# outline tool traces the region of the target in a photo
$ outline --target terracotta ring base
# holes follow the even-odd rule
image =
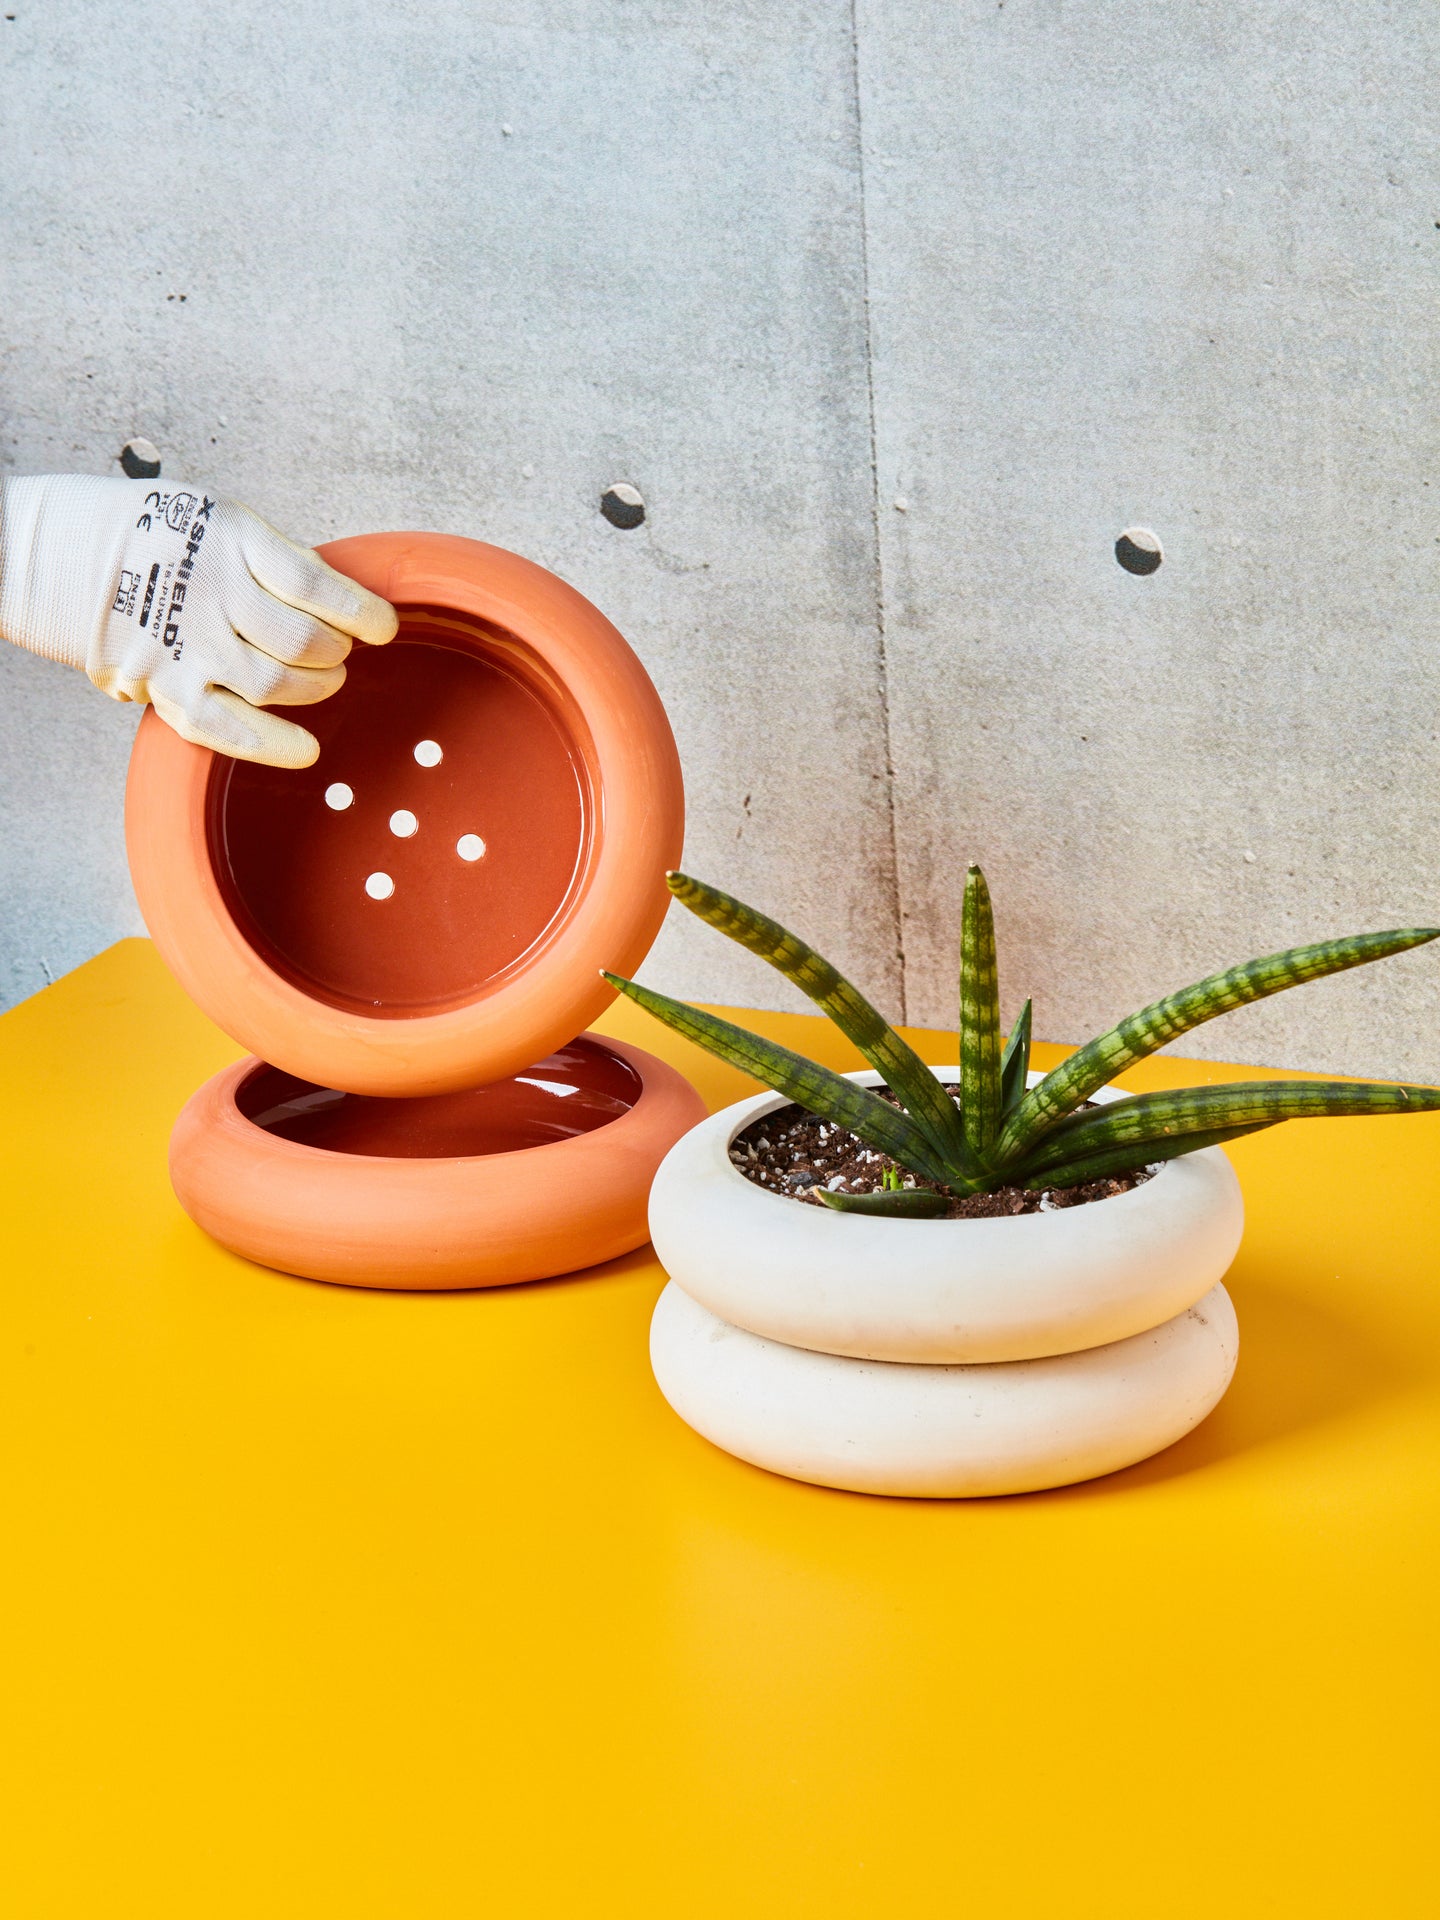
[[[493,1126],[487,1128],[486,1151],[428,1157],[415,1153],[414,1134],[427,1100],[389,1102],[410,1141],[409,1153],[377,1153],[373,1136],[362,1150],[337,1151],[285,1137],[246,1116],[256,1078],[275,1071],[251,1057],[212,1077],[185,1105],[171,1135],[170,1167],[175,1193],[192,1220],[227,1249],[267,1267],[318,1280],[364,1287],[423,1289],[488,1287],[551,1277],[615,1257],[645,1243],[647,1193],[657,1165],[676,1140],[705,1114],[699,1095],[674,1069],[638,1048],[594,1035],[575,1042],[635,1090],[629,1104],[601,1125],[510,1151],[494,1151]]]

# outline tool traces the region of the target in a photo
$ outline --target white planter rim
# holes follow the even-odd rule
[[[1214,1147],[1161,1164],[1154,1177],[1125,1192],[1074,1207],[969,1219],[906,1220],[834,1211],[764,1189],[732,1164],[729,1152],[739,1132],[792,1102],[768,1090],[713,1115],[680,1140],[661,1165],[650,1195],[650,1233],[662,1264],[680,1287],[724,1321],[786,1344],[857,1358],[926,1363],[958,1363],[1029,1359],[1105,1344],[1161,1323],[1189,1307],[1223,1277],[1239,1244],[1244,1212],[1233,1168]],[[878,1085],[883,1076],[869,1069],[848,1076],[861,1084]],[[1130,1096],[1103,1088],[1100,1103]],[[933,1069],[943,1081],[953,1069]]]

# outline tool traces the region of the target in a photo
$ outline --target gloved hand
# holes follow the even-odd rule
[[[309,731],[259,708],[321,701],[342,685],[352,637],[376,645],[393,638],[398,621],[391,605],[330,569],[313,551],[297,547],[239,503],[181,483],[83,476],[13,477],[0,482],[0,635],[34,652],[83,669],[96,687],[119,700],[149,703],[183,738],[234,757],[293,769],[310,765],[319,748]]]

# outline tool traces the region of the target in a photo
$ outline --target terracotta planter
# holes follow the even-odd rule
[[[435,1093],[490,1082],[517,1071],[576,1036],[613,997],[598,969],[633,972],[654,938],[669,902],[662,876],[680,857],[684,805],[677,754],[660,700],[634,653],[599,611],[557,577],[505,550],[439,534],[382,534],[341,541],[320,550],[330,563],[398,604],[401,634],[388,648],[352,652],[345,688],[304,717],[322,743],[315,767],[287,773],[229,760],[188,744],[148,713],[137,736],[127,792],[127,838],[135,889],[152,938],[190,997],[232,1037],[275,1065],[320,1085],[379,1095]]]
[[[311,1277],[368,1286],[465,1288],[540,1278],[608,1259],[645,1240],[645,1197],[657,1163],[704,1108],[683,1078],[641,1050],[578,1035],[613,996],[599,969],[635,971],[669,904],[663,877],[683,842],[683,794],[673,738],[655,690],[625,641],[594,607],[556,577],[504,550],[449,536],[388,533],[322,548],[329,563],[398,604],[400,635],[385,649],[354,649],[343,690],[304,715],[322,747],[314,768],[283,772],[228,760],[184,743],[152,714],[138,730],[127,794],[127,840],[137,896],[160,953],[200,1008],[258,1057],[217,1076],[183,1110],[171,1141],[172,1183],[191,1217],[225,1246],[261,1263]]]
[[[651,1360],[660,1389],[681,1418],[720,1447],[776,1472],[832,1486],[885,1494],[962,1496],[1022,1492],[1105,1474],[1172,1444],[1208,1414],[1228,1386],[1239,1348],[1234,1313],[1220,1280],[1240,1244],[1244,1211],[1233,1169],[1217,1148],[1170,1162],[1132,1191],[1073,1208],[986,1220],[897,1220],[836,1213],[763,1190],[729,1161],[731,1142],[756,1119],[788,1103],[767,1092],[713,1115],[676,1144],[658,1171],[650,1201],[651,1239],[671,1278],[652,1319]],[[878,1073],[850,1075],[865,1086],[881,1083]],[[1106,1088],[1098,1101],[1127,1097]]]
[[[460,1093],[401,1100],[346,1094],[316,1087],[252,1058],[227,1069],[200,1088],[183,1110],[172,1135],[170,1161],[175,1192],[191,1218],[222,1245],[261,1264],[308,1277],[363,1286],[417,1289],[485,1286],[547,1277],[613,1257],[645,1242],[648,1185],[663,1154],[705,1111],[698,1095],[676,1071],[637,1048],[586,1035],[521,1075]]]
[[[1153,1179],[1125,1194],[1079,1208],[978,1221],[887,1220],[834,1213],[766,1192],[730,1163],[729,1146],[755,1119],[788,1103],[768,1092],[714,1114],[677,1144],[658,1171],[650,1203],[651,1238],[668,1273],[690,1296],[727,1321],[786,1344],[855,1357],[926,1363],[1011,1361],[1069,1352],[1114,1341],[1167,1321],[1205,1295],[1229,1269],[1243,1232],[1243,1205],[1234,1172],[1221,1150],[1211,1149],[1165,1164]],[[880,1075],[866,1071],[849,1076],[866,1086],[879,1085]],[[1105,1088],[1095,1098],[1106,1101],[1125,1097]]]
[[[1077,1482],[1132,1464],[1179,1440],[1212,1410],[1230,1382],[1239,1346],[1235,1315],[1225,1288],[1216,1286],[1192,1307],[1153,1330],[1075,1354],[992,1365],[938,1366],[865,1362],[797,1349],[733,1327],[712,1314],[672,1283],[662,1295],[651,1325],[651,1361],[664,1397],[689,1425],[729,1453],[780,1474],[828,1486],[878,1494],[953,1497],[1018,1493]]]

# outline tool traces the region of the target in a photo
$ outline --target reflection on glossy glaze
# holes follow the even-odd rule
[[[462,1092],[413,1098],[385,1098],[354,1095],[319,1087],[269,1066],[258,1067],[239,1087],[235,1103],[250,1122],[284,1139],[334,1152],[374,1157],[447,1158],[498,1154],[538,1146],[595,1131],[629,1111],[640,1097],[641,1083],[633,1068],[601,1045],[581,1038],[516,1076]]]
[[[315,766],[293,772],[217,757],[209,795],[209,832],[215,868],[230,911],[255,951],[310,996],[376,1016],[425,1013],[464,1002],[507,973],[543,940],[565,908],[587,844],[589,799],[583,757],[556,702],[530,674],[522,650],[474,624],[413,609],[404,611],[399,636],[389,647],[354,649],[342,690],[306,716],[322,747]],[[483,841],[484,860],[458,847],[477,833]],[[393,884],[367,884],[379,869]]]

